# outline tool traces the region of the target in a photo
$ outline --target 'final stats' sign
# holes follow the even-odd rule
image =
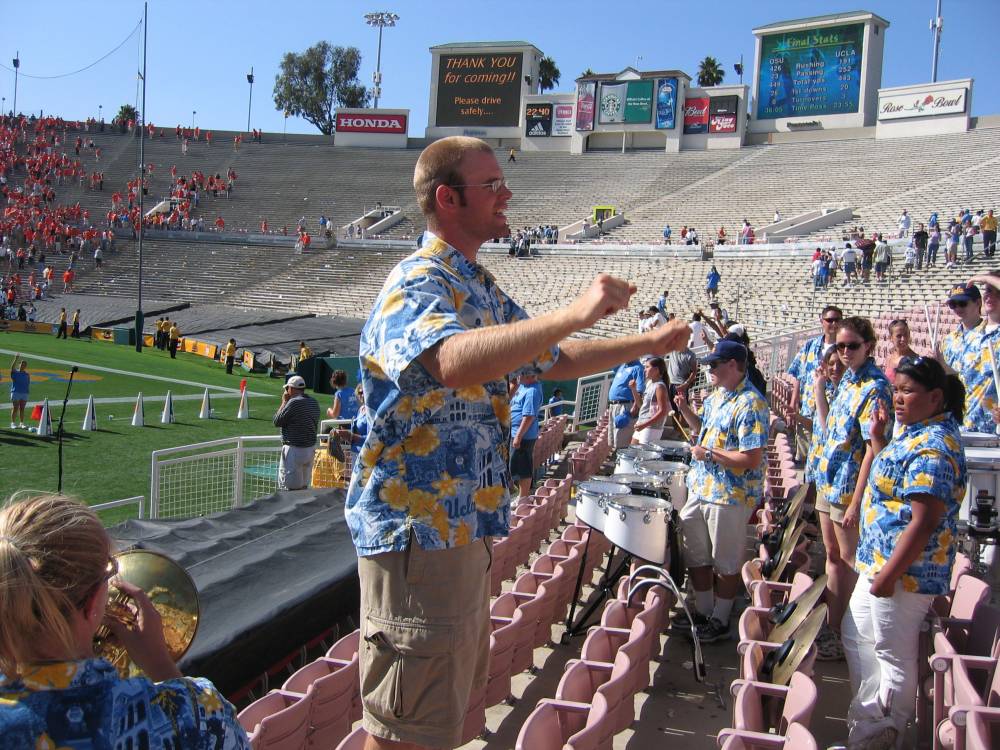
[[[758,95],[757,120],[805,116],[820,116],[858,112],[861,79],[864,23],[839,26],[823,27],[761,36],[760,67],[758,71]]]
[[[523,53],[488,54],[444,54],[440,56],[438,80],[436,122],[437,127],[516,127],[519,123]]]

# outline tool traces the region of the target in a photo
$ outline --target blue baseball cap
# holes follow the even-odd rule
[[[731,340],[721,339],[716,344],[713,352],[701,360],[701,363],[707,365],[715,362],[733,360],[741,363],[745,363],[748,357],[747,348],[742,344]]]
[[[968,286],[960,285],[952,289],[949,295],[948,302],[975,302],[981,300],[981,293],[975,284],[969,284]]]

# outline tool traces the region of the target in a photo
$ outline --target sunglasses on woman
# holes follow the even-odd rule
[[[852,351],[856,351],[864,346],[864,342],[837,342],[835,345],[837,350],[840,352],[847,350]]]

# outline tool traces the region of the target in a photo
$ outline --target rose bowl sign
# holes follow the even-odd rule
[[[407,134],[407,116],[399,114],[379,114],[367,115],[352,113],[337,114],[336,123],[336,132],[395,134]]]
[[[967,88],[950,89],[883,96],[879,98],[878,120],[886,120],[952,114],[963,114],[966,110]]]

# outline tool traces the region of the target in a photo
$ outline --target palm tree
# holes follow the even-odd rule
[[[578,78],[583,78],[595,76],[596,74],[592,69],[588,67]]]
[[[561,74],[553,59],[547,55],[540,60],[538,73],[539,81],[539,87],[540,93],[548,90],[552,90],[558,85]]]
[[[715,86],[722,82],[724,78],[724,71],[720,66],[717,60],[711,56],[707,56],[699,65],[697,78],[697,82],[700,87],[708,87]]]

